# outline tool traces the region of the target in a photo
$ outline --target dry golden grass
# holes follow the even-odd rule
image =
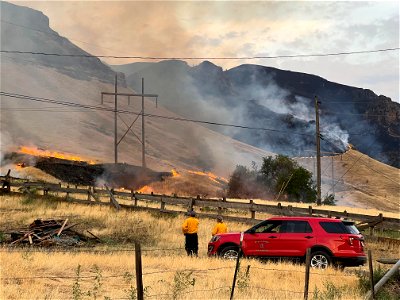
[[[2,275],[3,295],[4,299],[73,299],[76,273],[79,264],[81,273],[80,288],[82,292],[95,291],[96,279],[83,277],[95,276],[101,273],[102,278],[97,297],[101,299],[105,296],[115,299],[129,299],[130,287],[136,287],[135,278],[126,275],[135,275],[134,252],[120,252],[96,254],[90,253],[2,252]],[[175,292],[179,299],[227,299],[229,295],[229,288],[232,284],[235,262],[203,257],[193,258],[177,254],[160,255],[156,252],[145,252],[142,258],[143,272],[143,282],[147,296],[152,296],[156,299],[172,299]],[[302,293],[304,286],[304,266],[283,263],[277,264],[260,262],[255,260],[243,260],[239,279],[243,280],[245,270],[250,264],[249,281],[237,284],[235,299],[302,299]],[[344,299],[359,299],[356,276],[332,269],[322,271],[313,271],[310,280],[310,291],[325,289],[325,282],[329,281],[335,286],[344,290]],[[189,281],[195,279],[194,286],[176,279],[179,274],[188,276]],[[53,278],[31,278],[33,277],[55,277]],[[85,299],[95,299],[88,295]]]
[[[331,187],[332,162],[333,162],[335,186],[335,197],[339,202],[356,207],[362,207],[382,210],[396,213],[398,218],[400,214],[400,169],[389,166],[371,158],[364,154],[353,149],[349,149],[346,153],[332,157],[326,156],[321,159],[322,181],[326,183],[324,188],[332,192]],[[298,163],[310,171],[315,173],[315,158],[295,158]]]
[[[1,216],[0,231],[6,231],[18,227],[27,227],[35,218],[62,218],[69,217],[72,223],[82,221],[87,223],[76,226],[78,231],[87,229],[103,239],[104,243],[95,247],[88,252],[75,253],[68,250],[64,252],[51,252],[17,248],[17,252],[13,252],[5,246],[1,249],[1,299],[72,299],[77,291],[77,267],[81,266],[79,286],[83,293],[91,292],[91,296],[86,295],[83,299],[95,299],[94,292],[98,300],[108,296],[112,299],[129,299],[130,288],[136,286],[135,279],[131,278],[135,271],[133,239],[138,239],[142,241],[143,257],[144,286],[148,288],[146,294],[156,299],[171,299],[175,296],[180,299],[228,299],[234,271],[234,262],[207,257],[207,244],[211,236],[210,232],[215,221],[210,219],[200,219],[199,238],[200,249],[198,258],[187,257],[183,248],[183,236],[180,229],[184,216],[169,217],[143,212],[116,211],[109,207],[89,206],[55,201],[51,199],[38,198],[28,199],[24,196],[0,196],[0,210]],[[304,266],[287,263],[263,263],[257,260],[242,260],[242,269],[235,295],[237,299],[301,299],[304,286]],[[333,269],[322,271],[312,271],[310,282],[310,292],[317,290],[324,292],[328,282],[340,290],[342,299],[361,299],[357,285],[357,277],[350,268],[344,272]],[[230,231],[240,231],[250,227],[244,223],[227,222]],[[247,265],[251,265],[249,280],[245,280],[244,271]],[[189,280],[195,279],[194,287],[184,280],[186,274]],[[386,246],[378,245],[371,245],[371,249],[379,249]],[[395,255],[399,249],[386,249]],[[96,281],[95,277],[101,273],[102,278]],[[101,286],[96,289],[96,283]]]

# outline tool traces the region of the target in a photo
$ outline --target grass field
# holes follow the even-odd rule
[[[183,247],[183,238],[180,227],[183,221],[183,216],[171,217],[143,212],[116,211],[109,207],[97,207],[61,202],[41,197],[33,198],[18,196],[0,196],[0,211],[1,215],[0,232],[6,232],[15,228],[26,227],[37,218],[69,218],[71,223],[86,222],[75,227],[77,231],[83,232],[88,229],[104,241],[85,252],[76,252],[77,248],[59,251],[33,248],[11,248],[5,245],[1,249],[1,299],[135,299],[135,262],[133,241],[138,240],[142,243],[143,257],[143,279],[146,298],[153,299],[228,299],[234,271],[234,262],[206,257],[207,244],[211,236],[210,232],[215,221],[211,219],[200,219],[199,238],[200,249],[198,258],[186,257]],[[304,266],[288,263],[264,263],[257,260],[243,259],[241,265],[235,295],[235,299],[302,299],[304,286]],[[313,270],[310,279],[310,299],[353,299],[362,299],[358,285],[358,278],[354,271],[360,268],[348,268],[343,271],[332,269],[321,271]],[[366,245],[373,250],[374,258],[383,257],[397,257],[398,247],[380,244]],[[244,223],[228,222],[229,231],[239,231],[250,227]],[[250,264],[249,276],[245,271]]]

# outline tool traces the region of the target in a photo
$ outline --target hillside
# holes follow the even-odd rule
[[[362,152],[382,162],[400,168],[399,154],[400,142],[400,104],[382,95],[378,96],[370,90],[335,83],[315,75],[289,71],[264,66],[247,64],[226,70],[207,61],[193,67],[182,61],[172,60],[153,63],[112,66],[115,70],[125,72],[128,86],[137,89],[140,85],[140,78],[145,77],[152,92],[160,94],[161,105],[187,117],[238,124],[246,126],[266,128],[268,130],[259,130],[249,131],[237,129],[211,128],[241,141],[266,150],[293,156],[307,155],[307,150],[315,148],[315,118],[314,97],[318,96],[320,102],[320,121],[322,137],[321,150],[328,152],[343,152],[349,143]]]
[[[331,157],[327,156],[321,158],[322,192],[323,196],[334,192],[337,205],[376,209],[393,212],[400,216],[400,204],[399,200],[400,194],[400,174],[399,169],[392,167],[375,160],[356,150],[350,149],[343,154]],[[294,158],[299,164],[315,174],[316,162],[315,158],[312,157]],[[333,181],[332,178],[332,164],[333,166]]]
[[[104,105],[100,104],[101,92],[114,92],[113,80],[115,72],[95,58],[88,58],[65,57],[60,60],[56,57],[51,58],[32,55],[28,57],[13,56],[1,55],[1,68],[2,90],[11,93],[46,98],[38,101],[1,96],[1,154],[16,150],[20,146],[33,146],[47,150],[71,153],[89,160],[108,162],[114,162],[114,131],[113,96],[105,97]],[[268,153],[254,147],[244,144],[194,123],[176,121],[160,118],[145,118],[147,166],[158,171],[169,171],[173,168],[216,172],[225,176],[239,163],[249,163],[253,160],[258,160]],[[42,14],[33,10],[2,2],[2,15],[7,16],[15,16],[14,22],[23,21],[24,28],[11,25],[1,26],[2,44],[11,48],[31,44],[32,49],[46,52],[83,53],[80,49],[64,38],[53,32],[48,26],[48,19]],[[136,136],[141,136],[141,123],[139,119],[119,145],[119,161],[141,166],[141,145]],[[134,101],[129,105],[126,97],[119,97],[118,109],[133,112],[118,115],[118,137],[121,138],[130,124],[134,121],[141,109],[140,101]],[[145,99],[145,112],[169,118],[180,117],[164,108],[156,108],[153,100]],[[66,101],[91,106],[107,108],[111,111],[58,105],[40,102],[49,100]],[[124,76],[120,73],[118,91],[134,93],[131,89],[124,88]],[[39,27],[40,31],[30,29]]]

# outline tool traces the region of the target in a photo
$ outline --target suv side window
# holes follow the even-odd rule
[[[256,225],[249,230],[250,231],[258,233],[278,233],[280,229],[282,222],[283,221],[279,221],[275,220],[273,221],[265,221]]]
[[[341,222],[319,222],[319,223],[324,230],[328,233],[336,233],[340,234],[349,233],[345,225]]]
[[[280,233],[311,233],[312,231],[312,229],[310,225],[307,221],[283,221],[282,225],[280,229]]]

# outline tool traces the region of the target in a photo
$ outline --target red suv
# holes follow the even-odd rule
[[[352,222],[328,218],[302,217],[273,217],[260,223],[245,231],[241,250],[244,256],[249,257],[276,258],[296,258],[305,259],[306,248],[311,248],[311,267],[325,268],[331,264],[342,266],[354,266],[363,265],[366,261],[366,256],[364,252],[364,241],[363,237]],[[217,255],[224,258],[237,258],[240,240],[240,233],[229,233],[214,235],[208,245],[208,255],[211,256]]]

